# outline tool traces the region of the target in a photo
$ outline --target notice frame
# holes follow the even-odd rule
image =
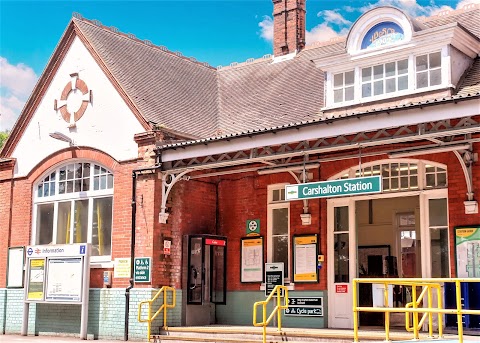
[[[292,248],[293,281],[295,283],[319,283],[318,260],[318,253],[319,245],[318,234],[297,234],[292,236],[292,242],[293,250]]]
[[[240,264],[241,268],[240,275],[241,283],[260,283],[264,282],[264,267],[265,263],[264,252],[264,237],[262,236],[241,237],[241,245]]]
[[[454,236],[455,242],[454,242],[456,266],[456,278],[463,278],[480,277],[480,268],[474,264],[480,261],[478,255],[480,244],[480,224],[478,225],[467,225],[454,227]],[[468,253],[469,248],[473,251]]]
[[[24,284],[24,274],[25,252],[25,246],[20,246],[18,247],[8,247],[7,268],[7,288],[23,288]]]

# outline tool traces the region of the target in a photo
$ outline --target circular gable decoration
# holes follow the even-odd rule
[[[414,30],[414,26],[411,19],[402,11],[394,7],[386,6],[370,10],[361,16],[352,26],[347,38],[347,52],[352,55],[363,53],[372,50],[403,43],[410,41]]]
[[[59,110],[62,117],[71,126],[75,126],[75,123],[82,117],[91,101],[91,92],[85,82],[79,78],[77,73],[69,75],[71,76],[71,81],[66,84],[60,96],[59,106],[57,108],[57,101],[55,101],[55,110]]]

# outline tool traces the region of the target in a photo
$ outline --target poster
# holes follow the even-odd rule
[[[317,265],[318,261],[317,256],[318,247],[317,246],[317,235],[299,235],[293,237],[294,243],[294,282],[318,282]]]
[[[241,243],[241,282],[262,282],[264,274],[263,268],[264,264],[263,241],[263,237],[256,237],[252,238],[242,238]]]
[[[28,286],[27,300],[43,300],[44,296],[45,266],[45,259],[30,259],[29,267]]]
[[[130,278],[131,272],[131,259],[129,258],[115,258],[114,263],[114,277],[117,278]]]
[[[7,278],[7,288],[16,287],[23,287],[24,258],[24,247],[9,247],[8,250],[8,255]]]
[[[46,300],[59,301],[80,302],[82,293],[82,272],[83,268],[82,257],[76,258],[62,258],[48,259],[48,271],[46,293]]]
[[[457,278],[476,278],[480,277],[480,226],[468,226],[464,227],[455,227],[456,262]]]

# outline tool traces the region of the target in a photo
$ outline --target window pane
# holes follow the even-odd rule
[[[93,204],[92,233],[92,255],[94,256],[111,255],[111,242],[112,220],[112,196],[107,198],[94,199]]]
[[[57,231],[56,244],[70,244],[70,238],[71,216],[71,202],[70,201],[64,202],[59,203],[58,208]]]
[[[352,85],[354,84],[354,72],[352,71],[345,73],[345,86]]]
[[[40,184],[38,187],[38,197],[43,197],[43,184]]]
[[[429,220],[430,226],[448,226],[447,217],[447,200],[444,198],[440,199],[429,199]]]
[[[416,76],[416,84],[417,88],[421,88],[429,86],[428,85],[428,73],[426,72],[421,72],[423,73],[418,73]]]
[[[447,184],[446,175],[447,174],[443,172],[439,172],[437,175],[437,185],[435,186],[446,186]]]
[[[36,244],[51,244],[53,240],[53,231],[54,209],[54,204],[52,203],[50,204],[42,204],[37,206],[37,210],[36,233],[37,231],[36,240]]]
[[[342,234],[334,234],[334,274],[335,272],[334,282],[349,282],[349,240],[347,232]]]
[[[286,278],[288,275],[288,236],[277,236],[272,238],[272,262],[283,262],[284,264],[284,269]]]
[[[438,70],[434,70],[430,71],[430,86],[438,85],[441,84],[441,69],[436,69]]]
[[[81,200],[75,201],[74,208],[74,218],[73,239],[73,243],[83,243],[87,242],[88,228],[88,200]]]
[[[345,101],[349,101],[354,99],[354,87],[349,87],[345,88]]]
[[[374,84],[374,95],[384,94],[383,87],[383,81],[381,80],[379,81],[375,81]]]
[[[279,201],[280,199],[280,193],[278,189],[274,190],[272,192],[272,201]]]
[[[273,209],[272,212],[272,235],[283,235],[288,234],[288,208],[280,208],[278,209]]]
[[[373,67],[374,71],[374,79],[378,79],[383,77],[383,65],[378,65]]]
[[[429,54],[429,67],[430,69],[440,67],[441,65],[441,54],[442,53],[439,52],[435,53]]]
[[[400,76],[398,79],[398,91],[408,89],[408,76],[406,75],[404,76]]]
[[[84,177],[89,177],[90,175],[90,163],[84,163],[84,168],[83,173]]]
[[[396,63],[394,62],[389,63],[385,64],[385,76],[388,77],[395,76],[395,71]]]
[[[396,80],[395,78],[391,78],[386,80],[386,93],[388,93],[395,92],[396,88]]]
[[[418,188],[418,181],[417,176],[412,176],[410,180],[410,188]]]
[[[445,278],[450,276],[449,271],[448,232],[447,228],[439,228],[437,229],[431,229],[431,249],[432,277],[440,277]]]
[[[417,72],[427,70],[428,68],[428,62],[427,55],[423,55],[421,56],[417,56],[416,59],[416,70]]]
[[[343,73],[338,74],[334,75],[334,87],[339,87],[343,86]]]
[[[398,75],[407,74],[408,72],[408,60],[406,59],[397,62]]]
[[[435,174],[427,174],[426,177],[426,186],[429,187],[435,187]]]
[[[66,178],[66,171],[65,167],[61,167],[63,168],[60,168],[59,175],[59,180],[65,180]]]
[[[367,83],[362,85],[362,97],[367,97],[371,96],[371,83]]]
[[[340,90],[334,90],[334,102],[337,103],[342,102],[343,100],[343,89],[338,89]]]
[[[372,80],[371,79],[371,77],[372,71],[370,67],[368,68],[363,68],[362,71],[362,80],[363,82]]]
[[[349,214],[347,205],[342,207],[335,207],[334,212],[334,231],[348,231],[349,229]]]

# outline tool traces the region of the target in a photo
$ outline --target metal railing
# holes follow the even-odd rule
[[[288,309],[288,290],[286,286],[278,285],[277,284],[265,301],[254,302],[253,311],[253,326],[258,327],[263,326],[263,343],[266,343],[266,327],[276,315],[277,317],[277,323],[278,331],[281,331],[281,310]],[[276,296],[277,304],[272,311],[272,312],[267,319],[267,304]],[[262,322],[257,323],[257,306],[262,305]],[[282,297],[284,299],[284,303],[282,306]]]
[[[452,314],[457,315],[458,337],[458,342],[463,343],[463,331],[462,316],[466,314],[480,315],[480,310],[462,309],[461,282],[480,282],[480,278],[402,278],[363,278],[353,280],[353,300],[354,342],[359,342],[358,338],[359,330],[358,316],[359,312],[381,312],[385,313],[385,341],[390,341],[390,313],[405,313],[406,319],[405,323],[407,331],[413,332],[415,341],[419,339],[419,333],[427,317],[428,319],[428,337],[433,339],[433,314],[437,314],[438,318],[438,338],[443,337],[443,314]],[[384,286],[384,307],[362,307],[358,306],[358,283],[380,284]],[[388,303],[389,300],[388,285],[395,285],[408,286],[412,287],[412,302],[408,303],[405,307],[391,308]],[[455,289],[456,309],[443,309],[441,285],[447,282],[455,283]],[[437,289],[437,307],[433,308],[433,302],[432,289]],[[417,299],[417,287],[423,288]],[[410,315],[413,315],[413,326],[410,326]],[[419,313],[423,313],[423,317],[419,320]],[[423,301],[426,293],[427,295],[427,302]]]
[[[167,286],[163,286],[156,294],[152,299],[140,302],[138,309],[138,322],[148,322],[148,329],[147,333],[148,335],[148,339],[150,342],[151,334],[151,324],[154,319],[163,311],[163,328],[167,328],[167,309],[175,308],[176,302],[176,292],[174,288]],[[157,300],[163,292],[163,302],[159,309],[157,310],[152,317],[152,305],[155,300]],[[148,304],[148,315],[147,319],[141,319],[142,307],[144,304]],[[171,291],[172,297],[172,304],[168,304],[167,299],[167,291]]]

